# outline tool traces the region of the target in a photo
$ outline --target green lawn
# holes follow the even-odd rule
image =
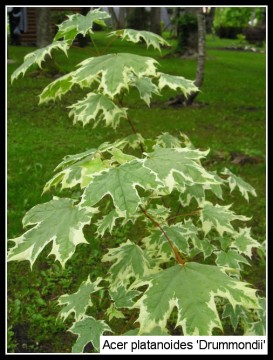
[[[254,237],[261,242],[265,239],[266,215],[266,75],[266,57],[264,53],[239,52],[215,49],[222,45],[234,44],[234,41],[223,41],[210,37],[207,42],[207,56],[205,68],[205,80],[196,104],[188,108],[172,108],[166,106],[166,102],[174,93],[166,90],[161,97],[155,97],[149,110],[133,91],[126,99],[130,115],[139,131],[146,137],[154,137],[165,131],[175,135],[182,131],[188,135],[196,147],[211,150],[206,164],[210,170],[220,170],[227,167],[255,187],[258,196],[247,203],[239,194],[237,190],[232,193],[230,199],[236,212],[253,217],[249,223]],[[68,94],[63,101],[38,106],[38,96],[42,90],[52,79],[31,72],[23,78],[10,85],[10,75],[21,63],[25,54],[34,48],[9,46],[9,57],[16,62],[8,65],[7,141],[8,169],[7,179],[8,183],[8,237],[13,238],[22,234],[21,220],[27,210],[38,203],[45,202],[52,198],[52,194],[41,195],[45,182],[51,178],[53,170],[65,155],[77,153],[99,145],[102,141],[111,141],[130,134],[130,128],[127,123],[122,123],[116,132],[109,128],[99,127],[93,130],[90,126],[73,125],[72,120],[68,118],[68,106],[77,99],[81,90]],[[27,262],[8,263],[8,352],[70,352],[71,345],[75,338],[72,334],[66,332],[67,327],[60,321],[56,317],[60,309],[56,304],[56,300],[62,293],[75,291],[91,271],[93,279],[105,270],[100,261],[106,244],[113,246],[127,238],[126,228],[115,228],[112,237],[107,234],[104,245],[94,239],[92,227],[86,228],[85,233],[91,244],[78,246],[75,257],[68,261],[65,271],[48,256],[50,246],[45,249],[31,271]],[[153,57],[160,62],[160,69],[164,72],[193,79],[195,75],[196,61],[164,57],[170,50],[164,49],[161,56],[152,49],[147,49],[143,46],[117,40],[107,49],[108,40],[101,31],[93,36],[98,48],[113,52],[132,52]],[[57,55],[57,61],[65,73],[88,56],[95,55],[95,49],[90,46],[83,49],[74,47],[67,62],[65,55]],[[253,266],[246,268],[245,273],[248,280],[264,294],[265,288],[265,265],[254,255]],[[246,155],[248,160],[243,164],[234,163],[234,152]]]

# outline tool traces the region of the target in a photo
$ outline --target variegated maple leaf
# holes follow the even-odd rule
[[[80,14],[67,15],[68,19],[63,22],[59,25],[57,25],[59,29],[57,33],[54,38],[54,41],[59,40],[63,38],[71,43],[72,43],[75,38],[77,34],[81,34],[84,36],[88,34],[88,33],[93,34],[92,28],[94,22],[103,26],[107,26],[106,25],[103,20],[111,17],[106,11],[102,11],[98,8],[90,11],[84,16]]]
[[[135,213],[138,207],[142,202],[140,197],[136,188],[138,186],[146,190],[152,189],[156,189],[159,185],[154,174],[148,169],[143,166],[142,160],[133,160],[116,167],[114,167],[106,170],[99,175],[94,177],[92,181],[85,189],[81,203],[85,206],[91,206],[99,202],[104,196],[109,195],[112,197],[114,205],[119,214],[124,217],[129,218]]]
[[[35,51],[28,54],[24,57],[24,63],[14,71],[11,77],[11,81],[13,82],[21,73],[24,77],[25,72],[33,65],[36,64],[41,68],[42,68],[42,63],[45,59],[46,55],[51,55],[51,53],[54,49],[58,49],[62,50],[67,56],[67,51],[69,47],[68,43],[65,41],[57,41],[59,42],[54,42],[51,44],[43,48],[36,50]]]
[[[206,201],[203,206],[203,208],[201,211],[200,221],[202,222],[202,229],[206,235],[212,228],[215,228],[218,233],[222,236],[224,232],[232,233],[236,232],[231,224],[231,221],[237,220],[244,221],[248,221],[251,219],[241,215],[236,215],[233,211],[229,210],[231,205],[222,206],[217,204],[215,205],[208,201]]]
[[[128,239],[126,243],[122,243],[119,247],[115,248],[109,249],[107,254],[103,255],[102,262],[114,262],[114,264],[110,267],[109,271],[110,275],[110,286],[112,290],[115,290],[122,285],[123,286],[128,286],[131,277],[137,279],[149,274],[157,269],[152,269],[154,264],[154,263],[145,252],[137,245],[133,243]]]
[[[87,59],[78,65],[80,68],[73,72],[73,83],[80,83],[86,86],[91,86],[98,78],[98,74],[100,77],[100,82],[98,90],[103,92],[103,94],[108,96],[112,99],[123,90],[129,90],[129,86],[131,83],[131,78],[133,75],[139,78],[146,76],[156,76],[156,66],[158,62],[152,58],[126,53],[119,53],[115,54],[109,54]]]
[[[170,192],[175,188],[178,190],[183,192],[185,189],[185,185],[194,184],[218,183],[214,175],[206,171],[197,161],[209,153],[198,150],[193,150],[186,148],[158,148],[153,152],[147,154],[147,159],[144,160],[144,166],[152,171],[156,175],[159,180],[163,182],[165,186]]]
[[[74,119],[74,123],[78,122],[82,122],[84,126],[89,122],[93,121],[93,127],[95,127],[99,122],[103,121],[105,124],[105,126],[112,126],[115,130],[120,122],[120,118],[127,118],[126,108],[120,108],[112,101],[106,96],[102,94],[89,93],[85,99],[81,100],[69,107],[71,110],[68,115]]]
[[[231,193],[236,187],[237,186],[241,193],[244,198],[248,201],[249,201],[249,198],[248,193],[252,194],[253,196],[257,196],[255,189],[241,178],[232,173],[231,171],[226,168],[222,172],[223,175],[227,175],[228,176],[227,181],[230,187]]]
[[[186,266],[176,265],[140,280],[133,284],[132,288],[137,288],[148,284],[148,288],[140,299],[136,303],[133,307],[141,309],[137,320],[140,324],[140,334],[148,332],[159,326],[162,330],[166,329],[167,321],[171,314],[172,310],[176,307],[178,312],[178,317],[176,326],[182,326],[184,335],[212,335],[212,329],[217,328],[223,329],[218,313],[215,302],[215,297],[222,297],[227,299],[233,307],[240,305],[248,309],[258,309],[260,306],[257,298],[255,294],[256,290],[250,288],[248,283],[242,282],[228,276],[216,266],[204,265],[192,262],[184,264]]]
[[[100,348],[100,336],[104,334],[104,332],[112,332],[109,326],[105,321],[101,320],[97,320],[90,316],[86,316],[80,320],[76,322],[67,330],[74,334],[79,335],[75,343],[72,348],[72,353],[83,353],[86,345],[91,342],[95,350],[98,352]]]
[[[123,286],[122,285],[115,289],[116,290],[111,290],[109,291],[111,299],[114,301],[116,309],[117,308],[130,308],[133,306],[135,297],[141,294],[142,293],[136,290],[128,290]]]
[[[53,100],[60,99],[62,95],[66,94],[69,90],[70,91],[74,84],[73,85],[72,78],[72,72],[69,73],[59,78],[52,82],[44,88],[42,92],[39,96],[39,104],[45,103],[51,100]]]
[[[135,43],[137,43],[143,40],[146,43],[147,47],[152,46],[156,49],[161,52],[160,46],[170,46],[170,44],[164,39],[160,36],[154,33],[147,31],[143,31],[131,29],[124,29],[120,30],[114,31],[109,34],[109,36],[117,36],[121,37],[122,40],[126,40]]]
[[[194,81],[186,79],[184,77],[172,75],[167,74],[158,72],[159,79],[158,86],[158,88],[161,90],[166,86],[175,91],[177,91],[177,89],[180,89],[185,96],[187,97],[190,93],[199,91],[199,90],[194,83]]]
[[[68,316],[72,313],[74,313],[75,320],[78,321],[83,318],[85,314],[88,307],[93,305],[90,295],[91,294],[101,289],[103,287],[99,287],[100,281],[101,283],[102,278],[97,278],[95,282],[91,282],[90,275],[86,281],[82,282],[82,283],[76,293],[70,294],[65,294],[59,297],[58,301],[58,305],[65,305],[65,307],[60,311],[59,316],[64,320],[66,320]]]
[[[8,261],[15,261],[29,260],[31,267],[46,245],[51,242],[53,243],[51,252],[64,268],[66,261],[71,258],[75,251],[77,245],[83,243],[88,243],[83,234],[83,227],[90,223],[92,216],[99,211],[93,207],[75,205],[73,199],[55,197],[54,199],[46,203],[35,206],[27,212],[23,219],[23,226],[36,225],[28,230],[21,236],[10,240],[15,242],[15,246],[11,248],[8,254]]]
[[[233,234],[233,239],[234,239],[230,245],[230,247],[234,248],[241,253],[242,253],[250,258],[252,257],[252,248],[260,248],[261,244],[257,241],[252,238],[250,233],[251,229],[251,228],[246,227],[244,228],[239,228],[239,231]]]

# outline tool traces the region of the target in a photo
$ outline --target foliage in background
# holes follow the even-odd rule
[[[222,38],[236,38],[237,35],[243,32],[243,29],[251,25],[253,26],[263,19],[264,13],[264,8],[247,7],[226,7],[222,8],[217,6],[215,13],[213,25],[217,35]]]
[[[111,145],[107,151],[107,147],[106,145],[106,150],[110,156],[110,158],[106,157],[106,160],[110,160],[111,165],[117,165],[113,167],[112,166],[113,171],[111,171],[112,175],[113,173],[114,175],[117,170],[118,169],[126,169],[127,164],[129,164],[128,170],[130,167],[130,172],[132,168],[132,163],[134,166],[138,163],[139,165],[139,159],[137,162],[133,162],[135,161],[134,158],[130,157],[131,156],[133,155],[129,154],[125,156],[122,152],[123,148],[123,147],[121,149],[121,153],[118,148],[114,151],[113,150],[111,147]],[[167,152],[168,151],[164,150],[164,144],[167,145],[168,143],[169,147],[172,143],[172,142],[178,146],[182,144],[178,141],[180,140],[176,140],[169,136],[165,135],[165,137],[158,137],[160,138],[156,141],[161,148],[163,145],[163,149],[159,150],[154,150],[155,153],[156,151],[160,153],[161,150],[161,154],[167,154]],[[59,181],[63,182],[61,183],[66,186],[73,183],[73,177],[70,181],[69,178],[69,174],[75,170],[76,171],[79,171],[79,169],[77,170],[77,168],[73,169],[73,160],[69,167],[67,168],[63,168],[65,169],[61,171],[62,175],[61,178],[55,179],[57,182]],[[159,208],[160,211],[155,211],[157,210],[157,206],[156,208],[153,209],[153,208],[150,209],[152,213],[157,216],[162,220],[162,219],[164,220],[166,215],[163,214],[165,213],[163,212],[167,210],[162,209]],[[181,178],[179,181],[179,175],[175,176],[171,175],[170,179],[174,179],[171,181],[175,181],[174,185],[180,187],[180,191],[182,189],[181,186],[181,182],[180,184]],[[146,297],[140,298],[139,305],[142,310],[145,306],[145,302],[144,304],[145,298]],[[199,169],[199,168],[195,162],[194,160],[189,166],[193,168],[191,169]],[[91,322],[92,324],[93,322],[93,321],[89,316],[86,321],[86,326],[89,326]],[[164,81],[166,82],[168,78],[167,76],[161,75],[161,80],[163,83],[164,85]],[[108,329],[109,331],[109,327],[108,327],[100,322],[100,326],[102,330]],[[164,191],[164,186],[166,187],[169,188],[168,191],[172,190],[168,187],[171,185],[167,185],[170,183],[166,181],[168,180],[163,180],[165,181],[165,185],[161,188],[163,189]],[[128,243],[125,243],[128,249],[132,248],[133,250],[134,246],[132,244],[127,242]],[[187,253],[187,249],[185,247],[185,242],[184,245],[182,244],[179,245],[182,246],[181,250],[183,253],[183,251]],[[116,306],[117,308],[118,306],[117,297],[116,299],[114,295],[113,296],[113,301],[115,302]],[[81,106],[85,106],[84,103],[80,103],[79,105],[78,103],[78,109],[80,112]],[[168,152],[168,154],[175,154],[171,146],[170,149]],[[143,167],[143,169],[147,169],[147,162],[151,162],[148,158],[145,161],[146,166]],[[77,114],[77,106],[74,106],[75,111],[73,115],[73,112],[72,115],[76,116]],[[92,155],[92,151],[87,154],[81,155],[84,158],[86,156]],[[90,173],[86,173],[81,175],[83,175],[86,177],[87,175],[87,181],[88,179]],[[225,278],[227,282],[226,286],[227,285],[228,287],[228,282],[229,282],[235,281],[234,279],[231,281],[232,280],[227,280],[227,278]],[[158,273],[160,274],[164,274],[162,276],[165,274],[169,274],[169,273],[162,271]],[[151,290],[148,290],[147,294],[149,294],[149,296],[153,296],[153,293],[149,292]],[[213,318],[213,314],[208,315],[210,320]],[[198,154],[198,152],[193,151],[191,152],[188,153],[194,154]],[[77,333],[76,326],[73,326],[73,330]],[[185,150],[181,151],[181,155],[184,151],[185,154],[187,154],[186,148]],[[150,84],[150,83],[147,79],[145,82],[146,84]],[[178,265],[175,266],[173,270],[176,271]],[[128,291],[131,295],[133,294],[129,292],[135,291],[137,290],[130,290]],[[101,220],[99,223],[98,221],[99,227],[100,227],[102,223]],[[170,85],[174,87],[177,85],[169,83]],[[188,267],[191,268],[191,266],[195,267],[194,263]],[[83,163],[81,163],[80,167],[80,169],[82,165],[84,169]],[[177,173],[177,174],[181,173],[181,171],[180,169]],[[147,279],[146,281],[153,281],[148,278]],[[181,302],[183,299],[183,295],[182,297],[179,295],[181,299]],[[219,326],[219,322],[218,324],[216,320],[215,324]],[[109,171],[105,173],[108,174],[110,174],[110,170]],[[113,270],[114,265],[112,265],[111,269]],[[148,323],[150,323],[150,321],[151,320],[147,319]],[[154,87],[150,87],[150,89],[155,89]],[[146,97],[147,95],[149,100],[149,93],[148,95],[146,93]],[[162,197],[162,194],[159,194],[159,197]],[[118,209],[121,210],[120,205],[119,205]],[[125,248],[125,244],[124,246],[121,246],[121,248]],[[134,273],[136,269],[133,269],[133,275]],[[220,272],[217,276],[215,275],[216,277],[220,276]],[[230,291],[232,292],[232,287],[231,285]],[[105,86],[101,89],[105,90]],[[205,206],[209,207],[209,203]],[[207,229],[207,225],[205,225],[205,229]],[[111,194],[114,192],[110,191],[110,195]],[[142,256],[140,250],[137,251],[139,251],[141,256]],[[186,200],[181,200],[182,202],[182,203]],[[117,216],[114,214],[110,216]],[[202,251],[201,249],[201,253],[205,250],[203,249]],[[237,266],[235,262],[235,266],[237,269]],[[187,331],[187,328],[185,327],[185,331]],[[110,224],[109,227],[112,223],[112,222],[108,223]],[[141,259],[140,264],[143,262]],[[172,78],[172,81],[174,81],[174,78]],[[83,119],[84,121],[84,117],[79,119]],[[141,138],[139,138],[141,144]],[[114,144],[117,146],[118,144],[119,143]],[[120,170],[119,172],[120,174],[122,170]],[[204,220],[205,224],[207,220]],[[113,250],[112,253],[114,253],[114,249],[111,250]],[[95,348],[97,344],[95,342]],[[149,144],[149,142],[147,145],[148,148]],[[55,250],[54,249],[56,255],[56,248]],[[169,276],[172,276],[172,273],[170,272],[171,275]],[[90,298],[88,297],[89,300],[87,301],[90,301]],[[168,254],[168,250],[166,248],[167,252]],[[166,298],[166,302],[167,300],[169,298]],[[143,145],[146,145],[144,142]],[[200,156],[202,154],[200,153],[199,153]],[[86,284],[86,282],[82,283],[85,284]],[[68,159],[68,163],[69,161],[69,157]],[[121,164],[120,166],[117,164]],[[150,169],[149,165],[148,168],[149,169]],[[75,179],[79,177],[77,175],[77,177]],[[201,197],[202,199],[202,195],[201,193]],[[228,208],[227,210],[227,214],[228,212]],[[165,251],[166,250],[164,250],[163,255]],[[182,304],[182,308],[183,310],[183,306]],[[147,327],[145,324],[145,328]],[[99,177],[98,175],[97,180]],[[31,214],[30,212],[29,217]],[[177,152],[180,153],[180,151]],[[69,164],[67,163],[66,163],[67,165]],[[142,168],[139,169],[142,170]],[[147,210],[148,209],[144,210],[147,211]],[[110,228],[109,228],[110,230],[112,229]],[[155,230],[151,231],[154,232],[154,231]],[[196,238],[195,241],[197,241]],[[124,251],[126,250],[124,249],[123,249]],[[111,254],[107,255],[110,256],[110,255]],[[114,279],[113,277],[112,281]],[[161,86],[163,87],[162,84]],[[144,94],[143,97],[144,99]],[[103,148],[102,146],[102,148],[101,151]],[[98,163],[99,165],[99,160]],[[77,161],[76,164],[77,166]],[[137,170],[137,165],[136,168]],[[155,180],[150,180],[153,181]],[[196,193],[195,196],[196,198]],[[59,200],[54,200],[57,201]],[[219,259],[218,262],[220,261]],[[116,266],[118,265],[117,263]],[[219,280],[220,282],[220,277]],[[132,286],[134,285],[133,283]],[[207,318],[206,321],[207,323]],[[140,89],[142,89],[141,87]],[[116,123],[115,121],[114,123]],[[152,142],[151,144],[153,144]],[[72,160],[71,158],[70,160]],[[176,177],[178,176],[178,178]],[[137,201],[139,201],[138,199]],[[186,201],[188,201],[187,199]],[[53,204],[52,202],[51,204]],[[161,210],[165,210],[163,211]],[[136,249],[138,249],[137,247]],[[140,247],[139,249],[141,249]],[[171,267],[170,269],[172,269]],[[204,267],[203,269],[205,269]],[[181,271],[183,271],[182,269]],[[221,276],[223,276],[222,274]],[[90,292],[92,292],[91,290]],[[135,292],[134,294],[136,294]],[[185,326],[185,324],[183,325]],[[204,331],[206,331],[205,329]],[[141,94],[141,91],[140,92]],[[120,147],[120,144],[119,145]],[[123,145],[121,144],[123,146],[124,144]],[[129,159],[128,157],[129,156]],[[76,172],[75,173],[76,175]],[[84,180],[84,177],[83,178]],[[188,180],[189,182],[189,179]],[[93,194],[94,196],[94,193]],[[117,199],[116,200],[117,202]],[[231,217],[231,214],[230,215]],[[174,237],[175,239],[175,236]],[[148,248],[149,250],[149,247]],[[204,253],[205,255],[205,252]],[[156,257],[157,259],[157,256]],[[114,260],[114,257],[113,258]],[[241,259],[242,261],[242,258]],[[158,262],[158,259],[157,260]],[[216,268],[215,269],[216,271]],[[151,284],[152,286],[152,283]],[[123,305],[124,307],[124,304]],[[111,312],[110,313],[111,315]],[[204,320],[205,322],[205,319]]]

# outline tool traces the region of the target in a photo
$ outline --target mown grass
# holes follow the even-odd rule
[[[196,105],[188,108],[174,108],[166,106],[166,102],[174,93],[166,90],[161,97],[155,97],[149,110],[133,91],[126,99],[130,115],[139,131],[147,137],[154,137],[166,131],[175,135],[182,131],[188,135],[196,147],[212,149],[206,164],[210,170],[220,170],[226,166],[255,187],[258,196],[247,203],[239,194],[237,190],[231,194],[229,203],[233,203],[233,207],[236,212],[253,217],[249,224],[252,228],[253,236],[261,242],[265,239],[266,169],[266,121],[265,54],[220,50],[215,47],[233,45],[234,41],[209,38],[207,42],[207,54],[204,83]],[[16,62],[8,65],[7,141],[8,169],[8,237],[13,238],[22,234],[21,220],[27,210],[38,203],[45,202],[51,198],[52,194],[41,195],[45,182],[51,178],[53,170],[65,155],[77,153],[99,145],[102,141],[111,141],[129,134],[131,130],[127,123],[122,123],[116,132],[109,128],[98,127],[94,130],[89,126],[73,125],[68,116],[68,106],[78,99],[80,90],[69,94],[63,100],[38,107],[38,96],[42,90],[52,79],[42,76],[37,73],[30,74],[10,85],[10,75],[22,62],[24,55],[35,49],[9,46],[9,57]],[[56,304],[56,300],[63,293],[76,291],[80,283],[85,280],[90,272],[93,279],[105,272],[105,266],[101,264],[100,259],[107,246],[113,247],[127,238],[126,228],[115,228],[112,236],[107,235],[103,244],[95,239],[92,227],[84,229],[91,246],[79,245],[75,254],[64,270],[48,256],[50,246],[45,249],[31,271],[27,262],[8,264],[8,351],[13,352],[69,352],[75,337],[66,332],[67,327],[60,321],[56,319],[59,309]],[[146,50],[144,45],[136,45],[116,40],[108,49],[104,32],[93,35],[98,48],[113,52],[131,52],[156,58],[160,63],[160,71],[195,79],[196,60],[164,57],[170,51],[164,48],[161,55],[152,49]],[[70,71],[72,67],[89,56],[93,56],[96,52],[93,46],[82,49],[74,47],[68,60],[63,55],[57,54],[56,58],[63,72]],[[245,269],[245,277],[264,294],[265,288],[265,264],[255,255],[252,267]],[[242,165],[232,162],[232,153],[242,153],[256,160]],[[140,236],[143,229],[139,228],[134,237]],[[119,323],[112,320],[111,326],[118,327]]]

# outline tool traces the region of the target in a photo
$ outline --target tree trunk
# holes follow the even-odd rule
[[[118,25],[118,29],[124,29],[125,27],[125,18],[126,8],[124,7],[120,7],[119,12]]]
[[[36,44],[38,48],[42,48],[50,44],[52,40],[51,28],[50,15],[50,9],[47,7],[38,7],[40,8],[36,8],[36,35],[37,37]]]
[[[41,7],[36,9],[36,39],[37,37],[36,44],[39,49],[45,47],[50,44],[51,44],[52,40],[50,10],[48,7]],[[44,59],[42,63],[43,70],[48,74],[52,76],[58,74],[60,71],[60,69],[54,58],[54,55],[52,51],[51,56],[47,54]]]
[[[111,16],[112,23],[113,29],[113,30],[117,30],[119,25],[119,22],[116,14],[113,7],[108,7],[108,10]]]
[[[204,77],[205,54],[205,46],[206,28],[205,13],[204,13],[202,8],[197,8],[197,12],[198,32],[198,52],[197,65],[196,74],[195,85],[199,88],[202,86]],[[189,96],[186,100],[186,104],[191,105],[198,94],[198,92],[196,92],[189,95]]]
[[[211,7],[209,10],[209,11],[206,15],[206,33],[211,34],[213,29],[213,22],[216,8],[215,7]]]
[[[153,32],[159,35],[161,35],[161,8],[156,7],[152,7],[151,10],[151,32]]]
[[[198,50],[198,26],[197,22],[196,13],[197,8],[188,7],[186,8],[180,8],[180,15],[178,19],[177,30],[177,34],[178,42],[176,51],[182,55],[187,56],[192,56],[196,54]]]

